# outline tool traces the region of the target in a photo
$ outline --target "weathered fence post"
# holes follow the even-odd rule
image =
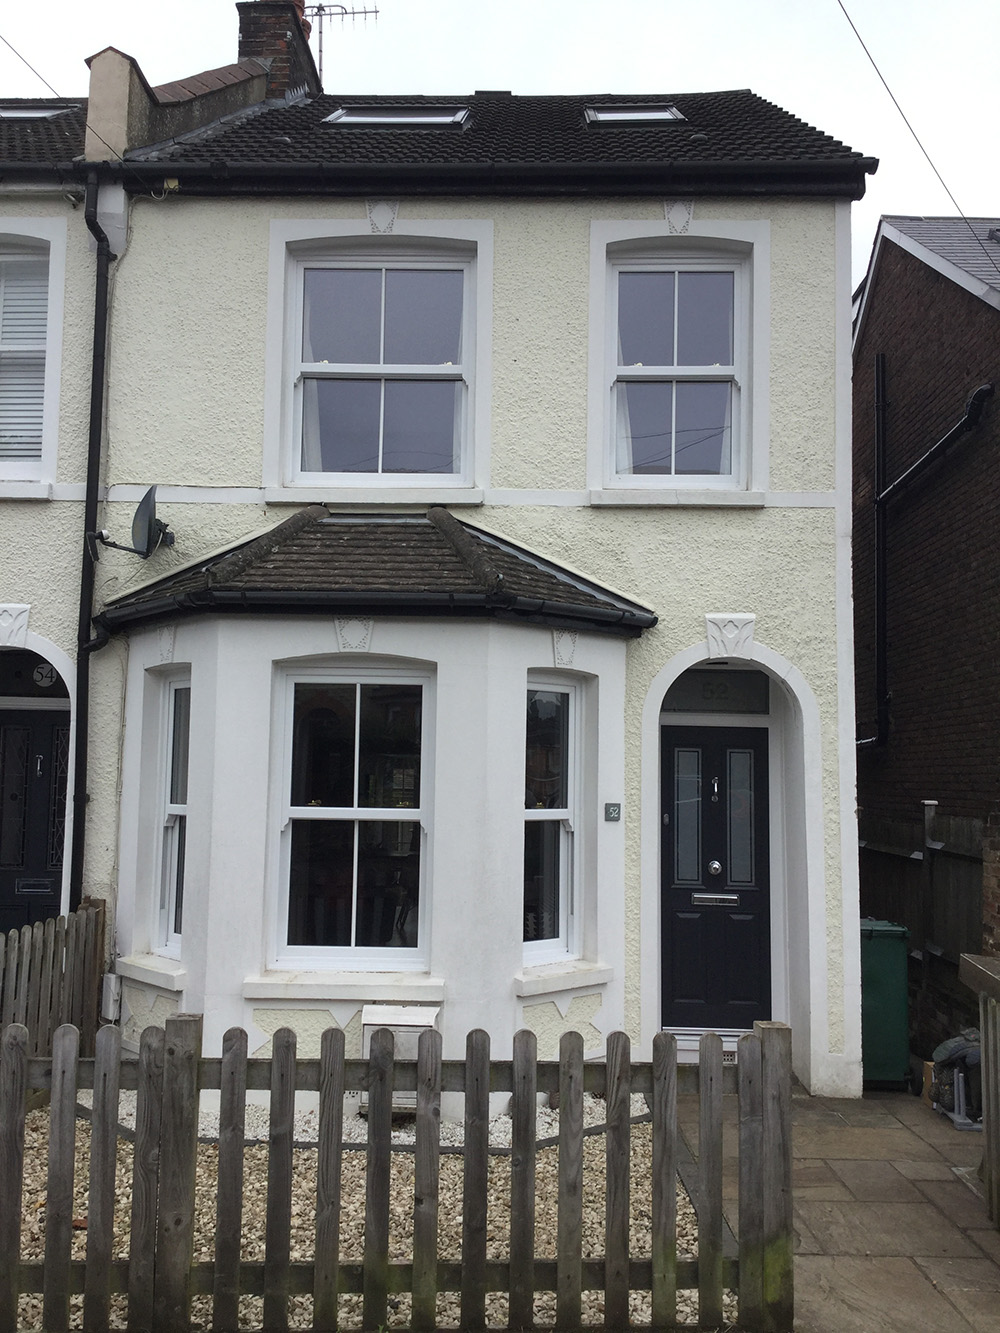
[[[0,1330],[14,1330],[18,1327],[17,1311],[19,1287],[20,1245],[24,1147],[25,1103],[27,1082],[28,1032],[24,1025],[12,1025],[3,1032],[0,1048]]]
[[[267,1332],[287,1330],[290,1269],[293,1147],[294,1124],[296,1035],[292,1029],[283,1026],[275,1032],[272,1043],[267,1198],[265,1236],[263,1323]]]
[[[761,1038],[764,1196],[762,1277],[765,1333],[789,1333],[793,1326],[794,1310],[793,1261],[794,1237],[791,1182],[792,1164],[791,1120],[791,1028],[778,1022],[756,1022],[753,1029]]]
[[[677,1083],[676,1036],[660,1031],[653,1039],[652,1094],[652,1206],[651,1229],[652,1261],[652,1327],[657,1328],[672,1328],[676,1321],[677,1247],[676,1230],[677,1120]]]
[[[485,1329],[488,1178],[490,1055],[489,1035],[483,1029],[475,1029],[467,1034],[465,1089],[462,1263],[461,1324],[463,1329]]]
[[[391,1114],[393,1084],[394,1040],[391,1030],[379,1027],[372,1035],[369,1062],[368,1085],[368,1138],[366,1176],[365,1247],[363,1265],[363,1327],[377,1329],[386,1322],[387,1315],[390,1202]]]
[[[434,1029],[426,1029],[419,1035],[418,1046],[414,1181],[412,1312],[411,1322],[414,1329],[430,1331],[438,1327],[436,1317],[440,1148],[440,1119],[442,1035]]]
[[[576,1330],[581,1322],[582,1271],[583,1117],[583,1039],[580,1032],[565,1032],[560,1039],[558,1185],[556,1329]]]
[[[155,1262],[158,1210],[159,1174],[164,1062],[165,1034],[162,1028],[150,1026],[141,1033],[138,1070],[135,1141],[134,1145],[128,1288],[128,1329],[143,1333],[154,1327]]]
[[[699,1325],[703,1328],[713,1328],[722,1324],[723,1262],[722,1159],[722,1117],[723,1047],[721,1038],[716,1033],[704,1033],[699,1042],[699,1176],[700,1196],[698,1218]]]
[[[240,1284],[239,1270],[242,1234],[243,1174],[245,1135],[245,1106],[247,1059],[247,1034],[242,1028],[232,1028],[224,1034],[220,1084],[220,1114],[218,1152],[218,1182],[216,1211],[213,1328],[219,1333],[237,1328]]]
[[[605,1223],[605,1322],[612,1327],[625,1328],[629,1321],[630,1191],[630,1104],[631,1080],[630,1040],[624,1032],[614,1032],[608,1035],[606,1065],[606,1198]]]
[[[513,1046],[510,1251],[509,1322],[514,1329],[530,1329],[533,1323],[534,1295],[535,1197],[537,1086],[537,1039],[534,1032],[524,1029],[515,1034]]]
[[[48,1333],[68,1329],[70,1316],[71,1252],[75,1153],[77,1071],[79,1050],[79,1032],[69,1024],[56,1029],[53,1040],[48,1171],[45,1216],[45,1244],[43,1290],[43,1326]]]
[[[318,1159],[313,1321],[316,1333],[331,1333],[338,1328],[338,1298],[343,1112],[345,1081],[344,1061],[345,1039],[343,1029],[329,1028],[321,1036],[321,1054]]]
[[[194,1214],[199,1106],[199,1066],[202,1044],[202,1015],[180,1015],[166,1020],[157,1212],[154,1333],[187,1333],[190,1320],[190,1272],[193,1256]]]
[[[738,1051],[739,1112],[739,1317],[741,1326],[749,1333],[759,1333],[763,1323],[763,1211],[766,1182],[762,1168],[763,1146],[762,1090],[761,1081],[761,1040],[757,1033],[749,1033],[740,1038]]]
[[[93,1097],[87,1239],[83,1321],[85,1333],[105,1333],[109,1325],[111,1285],[111,1264],[113,1245],[121,1035],[118,1027],[105,1026],[97,1033]]]

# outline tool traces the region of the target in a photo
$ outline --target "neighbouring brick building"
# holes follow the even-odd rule
[[[956,980],[960,952],[1000,953],[1000,617],[1000,551],[994,535],[999,494],[1000,405],[990,399],[1000,370],[1000,219],[885,217],[880,225],[858,312],[854,358],[854,558],[862,914],[901,921],[910,928],[914,954],[929,940],[927,976],[916,957],[911,960],[912,1022],[916,1047],[922,1054],[964,1022],[976,1022],[975,1000]],[[923,865],[924,808],[934,811],[931,876]]]

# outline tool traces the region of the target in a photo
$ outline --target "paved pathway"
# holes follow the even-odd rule
[[[796,1265],[796,1330],[800,1333],[920,1333],[936,1329],[946,1333],[1000,1333],[1000,1232],[990,1223],[984,1201],[969,1185],[982,1156],[982,1134],[955,1130],[951,1122],[908,1093],[871,1093],[859,1102],[799,1096],[794,1097],[794,1188],[798,1242]]]
[[[795,1269],[796,1333],[1000,1333],[1000,1232],[990,1223],[983,1200],[970,1185],[982,1154],[982,1134],[955,1130],[951,1122],[908,1093],[868,1093],[861,1101],[813,1098],[800,1091],[793,1098],[793,1183],[798,1244]],[[736,1229],[735,1097],[725,1099],[724,1186],[727,1220]],[[686,1139],[697,1153],[697,1106],[694,1099],[680,1098],[679,1112]]]

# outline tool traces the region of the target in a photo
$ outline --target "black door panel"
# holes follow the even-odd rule
[[[768,795],[767,732],[765,728],[704,728],[664,727],[662,734],[663,845],[661,862],[662,1022],[663,1027],[744,1028],[770,1016]]]
[[[61,895],[68,759],[69,711],[29,710],[0,711],[0,932],[58,915]]]

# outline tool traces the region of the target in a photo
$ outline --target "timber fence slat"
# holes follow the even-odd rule
[[[653,1043],[651,1245],[652,1252],[651,1299],[653,1328],[670,1328],[676,1319],[677,1264],[676,1219],[677,1131],[677,1091],[676,1036],[662,1032],[655,1035]]]
[[[560,1039],[560,1053],[557,1256],[556,1328],[563,1330],[575,1330],[581,1322],[582,1264],[582,1209],[583,1169],[582,1139],[583,1121],[583,1038],[579,1032],[565,1032]]]
[[[29,924],[21,927],[19,946],[19,962],[13,1021],[24,1026],[28,1025],[28,992],[31,967],[32,928]]]
[[[525,1029],[515,1033],[513,1051],[510,1253],[509,1319],[512,1329],[530,1328],[533,1322],[534,1295],[535,1194],[537,1077],[537,1039],[534,1032]]]
[[[55,950],[55,918],[50,917],[45,921],[43,929],[43,942],[38,1029],[36,1050],[39,1055],[43,1055],[53,1049],[53,1040],[56,1024],[56,1017],[53,1011],[53,981]]]
[[[342,1029],[330,1028],[323,1033],[321,1041],[321,1066],[317,1176],[317,1192],[313,1324],[317,1333],[331,1333],[338,1328],[338,1292],[343,1120],[345,1035]]]
[[[0,1042],[0,1329],[13,1330],[17,1328],[24,1145],[25,1103],[27,1083],[28,1031],[22,1024],[6,1027]]]
[[[292,1029],[283,1026],[273,1036],[266,1224],[265,1229],[265,1287],[263,1312],[265,1329],[279,1331],[288,1329],[288,1308],[291,1238],[291,1214],[294,1124],[296,1035]]]
[[[368,1144],[366,1170],[366,1203],[363,1314],[363,1327],[375,1329],[386,1323],[387,1316],[391,1130],[391,1113],[394,1053],[394,1040],[391,1030],[381,1028],[372,1033],[369,1064],[368,1112]]]
[[[433,1331],[437,1325],[436,1315],[440,1149],[440,1117],[442,1040],[439,1031],[428,1029],[421,1032],[418,1041],[417,1089],[415,1134],[412,1307],[411,1323],[414,1330]]]
[[[606,1142],[605,1289],[605,1320],[614,1327],[625,1327],[628,1323],[629,1299],[630,1211],[630,1104],[631,1080],[630,1041],[624,1032],[615,1032],[609,1035],[607,1045]]]
[[[242,1233],[243,1177],[245,1134],[247,1035],[243,1029],[233,1028],[224,1033],[223,1044],[218,1151],[218,1170],[216,1211],[213,1328],[221,1333],[238,1327],[240,1246]]]
[[[476,1029],[467,1034],[466,1063],[464,1181],[463,1207],[461,1321],[463,1329],[485,1328],[487,1220],[488,1201],[490,1050],[489,1036],[483,1029]]]
[[[6,1011],[5,997],[6,993],[6,979],[8,974],[7,957],[7,935],[0,932],[0,1032],[5,1029],[9,1022],[9,1017]]]
[[[86,1036],[82,1021],[83,999],[82,995],[84,974],[83,961],[86,921],[83,913],[77,911],[69,917],[67,923],[67,954],[63,977],[67,992],[66,997],[67,1019],[81,1030],[81,1045],[84,1052],[91,1053],[86,1044]]]
[[[766,1182],[760,1168],[763,1140],[761,1043],[759,1035],[752,1033],[740,1038],[738,1050],[739,1098],[739,1307],[741,1323],[749,1333],[758,1333],[763,1317],[763,1247],[764,1225],[763,1211]]]
[[[55,1033],[53,1039],[52,1074],[45,1224],[43,1311],[43,1326],[47,1333],[65,1333],[69,1325],[70,1309],[73,1194],[76,1139],[76,1079],[79,1050],[79,1032],[70,1025],[63,1025]]]
[[[29,1030],[29,1048],[32,1055],[37,1054],[39,1049],[39,1017],[41,993],[44,928],[43,922],[38,921],[31,927],[31,939],[28,986],[26,1024]]]
[[[202,1019],[200,1015],[180,1015],[166,1019],[157,1213],[154,1333],[186,1333],[190,1322],[190,1291],[188,1277],[193,1255],[194,1207],[199,1101],[198,1094],[198,1066],[202,1042]]]
[[[154,1262],[157,1228],[159,1170],[165,1038],[163,1029],[150,1026],[143,1031],[140,1039],[134,1148],[128,1286],[128,1329],[136,1333],[146,1333],[154,1326]]]
[[[5,963],[2,1002],[2,1025],[5,1030],[14,1020],[15,999],[17,982],[20,935],[15,928],[7,933],[5,948]]]
[[[722,1324],[723,1265],[722,1156],[722,1087],[723,1047],[721,1038],[716,1033],[704,1033],[699,1042],[700,1095],[699,1108],[699,1183],[700,1197],[698,1208],[699,1296],[699,1322],[702,1328],[712,1328]]]
[[[113,1244],[121,1035],[118,1027],[104,1026],[96,1037],[95,1076],[91,1139],[87,1240],[83,1322],[85,1333],[105,1333],[109,1326],[111,1262]]]
[[[1000,1001],[981,991],[980,997],[982,1056],[983,1125],[984,1133],[984,1183],[989,1216],[996,1226],[1000,1226]]]
[[[98,1026],[98,993],[99,981],[103,968],[103,903],[89,902],[84,913],[86,923],[83,976],[81,989],[82,1021],[81,1034],[84,1050],[94,1049]]]
[[[765,1317],[763,1326],[767,1333],[786,1333],[793,1328],[794,1308],[793,1259],[794,1239],[791,1182],[792,1162],[791,1126],[791,1029],[782,1023],[756,1022],[753,1029],[761,1038],[763,1139],[762,1166],[767,1182],[764,1198],[763,1283]]]

